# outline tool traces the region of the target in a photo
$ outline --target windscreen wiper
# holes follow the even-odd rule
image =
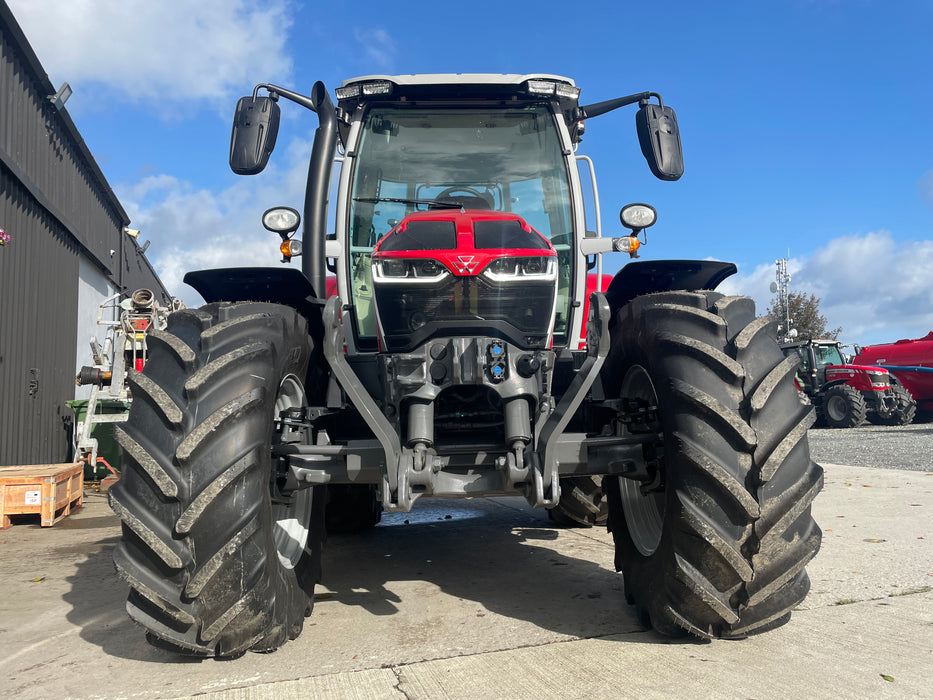
[[[441,200],[433,199],[419,199],[397,198],[375,197],[354,197],[353,200],[358,202],[373,203],[383,202],[409,204],[419,206],[427,206],[430,210],[431,208],[442,209],[461,209],[463,205],[450,199]]]

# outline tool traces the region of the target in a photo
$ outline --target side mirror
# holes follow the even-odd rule
[[[682,148],[676,116],[673,108],[644,102],[636,114],[636,123],[639,140],[643,154],[653,174],[659,179],[671,181],[679,180],[684,171]]]
[[[240,99],[237,104],[232,131],[229,160],[232,171],[240,175],[251,175],[260,173],[265,167],[275,145],[279,123],[280,107],[271,97],[249,96]]]

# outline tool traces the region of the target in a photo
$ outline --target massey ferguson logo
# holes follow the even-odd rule
[[[478,264],[478,261],[475,260],[475,256],[458,256],[457,259],[456,265],[458,272],[463,273],[471,274]]]

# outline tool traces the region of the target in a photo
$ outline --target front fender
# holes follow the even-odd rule
[[[300,270],[293,268],[255,267],[198,270],[185,273],[184,282],[195,289],[207,303],[226,301],[234,302],[245,301],[276,303],[294,308],[308,320],[310,334],[319,346],[323,329],[321,317],[323,301],[318,299],[310,281]]]
[[[606,296],[612,310],[617,309],[638,296],[651,293],[676,290],[713,290],[726,278],[737,272],[735,264],[726,262],[699,260],[662,260],[656,261],[632,262],[623,267],[614,277],[606,292]]]
[[[296,268],[253,267],[198,270],[186,273],[184,282],[195,289],[207,303],[222,301],[252,301],[278,303],[303,311],[303,307],[317,306],[315,291],[307,277]]]

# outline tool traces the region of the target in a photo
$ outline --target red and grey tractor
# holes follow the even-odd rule
[[[816,407],[818,425],[833,428],[857,427],[867,421],[881,425],[906,425],[913,421],[918,405],[909,392],[888,370],[881,367],[847,363],[842,352],[842,346],[838,341],[816,339],[780,345],[786,356],[799,358],[800,363],[797,375],[798,387]]]
[[[358,529],[375,524],[379,511],[407,512],[425,498],[522,496],[532,508],[557,509],[576,483],[602,490],[583,495],[595,507],[604,495],[626,596],[644,622],[664,634],[738,638],[784,624],[810,588],[804,566],[819,550],[820,534],[809,505],[822,486],[822,469],[811,460],[806,437],[814,412],[799,402],[794,384],[795,362],[782,356],[771,320],[756,315],[752,300],[712,291],[737,268],[726,261],[684,260],[630,262],[603,286],[602,255],[637,251],[657,212],[642,203],[621,208],[625,235],[604,236],[591,161],[578,152],[585,122],[628,105],[638,105],[635,122],[642,152],[656,178],[676,181],[684,171],[676,114],[651,91],[585,105],[573,80],[549,74],[368,76],[347,81],[336,91],[337,105],[320,81],[308,95],[265,83],[238,103],[231,142],[230,165],[237,174],[260,174],[275,146],[281,100],[295,103],[318,115],[303,210],[275,206],[262,219],[280,237],[284,259],[300,257],[301,266],[194,271],[185,277],[208,304],[171,315],[166,329],[152,334],[148,365],[128,378],[135,396],[128,421],[118,432],[126,468],[109,497],[124,526],[114,561],[131,588],[127,609],[156,645],[189,654],[224,657],[273,649],[298,635],[312,606],[327,521]],[[329,226],[328,200],[335,163],[337,194]]]

